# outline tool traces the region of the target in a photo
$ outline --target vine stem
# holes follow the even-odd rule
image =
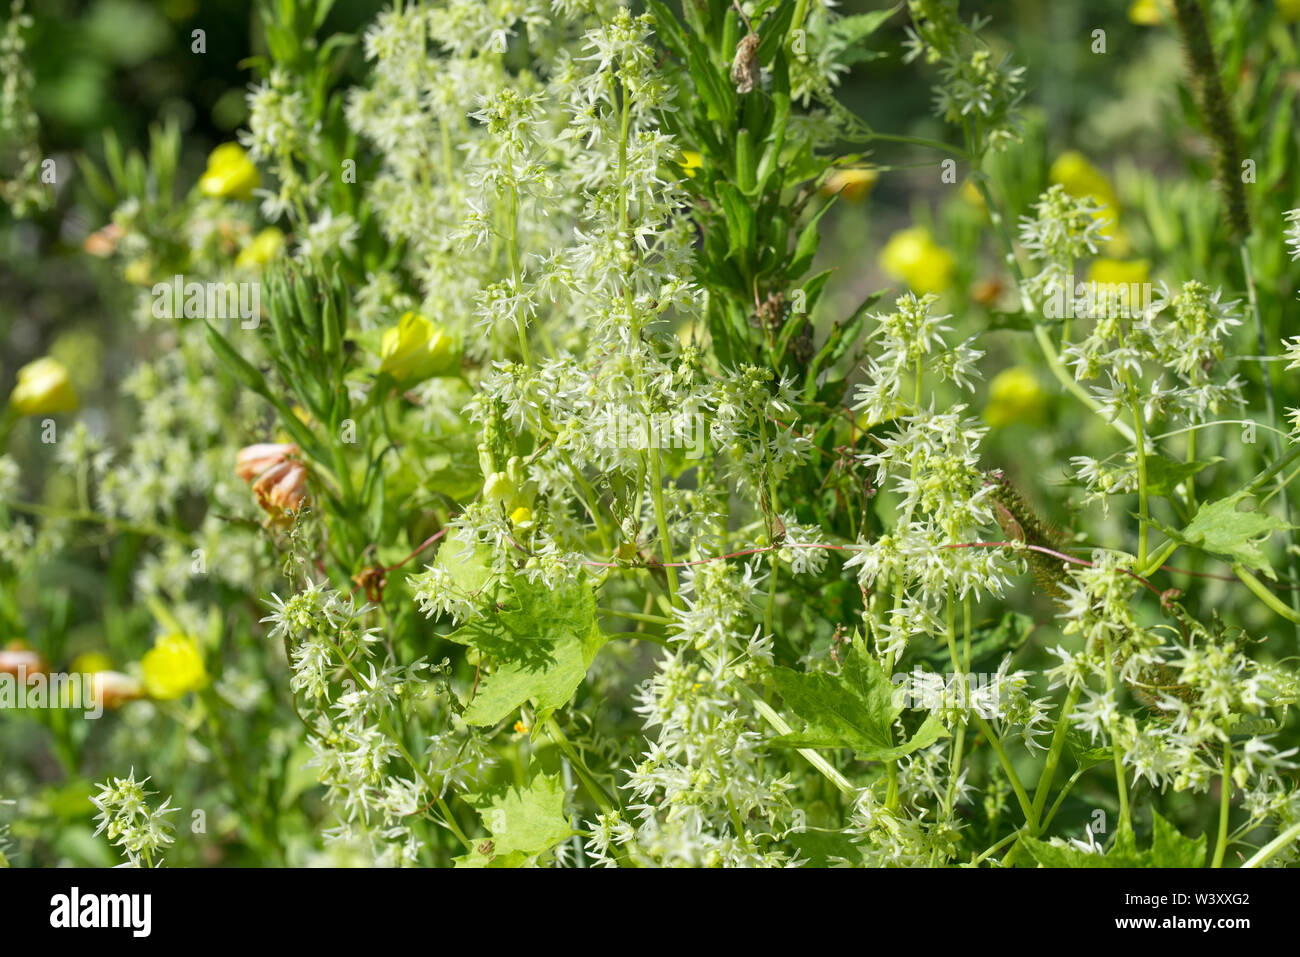
[[[1300,839],[1300,822],[1296,822],[1282,832],[1241,865],[1243,869],[1252,869],[1263,865],[1275,855],[1284,848]]]
[[[1300,624],[1300,616],[1292,608],[1285,604],[1263,585],[1250,571],[1238,564],[1232,566],[1232,570],[1236,577],[1240,580],[1273,611],[1282,617],[1296,624]]]

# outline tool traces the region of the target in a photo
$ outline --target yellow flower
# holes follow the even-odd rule
[[[173,633],[157,638],[154,647],[142,657],[141,664],[145,689],[149,696],[158,700],[170,700],[178,698],[190,691],[200,689],[207,681],[207,675],[196,640],[188,635]]]
[[[963,201],[973,208],[982,212],[987,212],[987,207],[983,196],[972,180],[968,179],[964,181],[959,194]]]
[[[108,656],[101,652],[88,652],[77,656],[73,661],[70,667],[71,673],[78,673],[93,674],[99,672],[112,670],[112,663]]]
[[[1071,150],[1061,154],[1051,166],[1049,177],[1051,182],[1063,185],[1069,194],[1076,197],[1091,197],[1098,203],[1107,207],[1106,218],[1114,221],[1117,215],[1118,205],[1112,185],[1105,175],[1088,161],[1081,153]]]
[[[72,411],[78,407],[78,397],[70,382],[66,366],[47,355],[26,365],[17,372],[17,381],[9,400],[12,410],[20,415],[36,415]]]
[[[380,372],[385,373],[400,384],[410,384],[447,372],[457,363],[453,341],[441,327],[420,314],[408,311],[400,319],[398,325],[385,331],[382,339]]]
[[[277,257],[285,245],[285,234],[277,227],[267,227],[259,232],[255,238],[238,254],[235,262],[236,268],[252,268],[265,265]]]
[[[1014,366],[999,373],[990,383],[989,402],[984,414],[986,420],[992,427],[1000,427],[1019,422],[1033,422],[1040,419],[1046,407],[1048,395],[1032,371],[1024,367]]]
[[[1128,10],[1128,19],[1133,23],[1138,25],[1155,26],[1161,24],[1162,18],[1158,3],[1154,0],[1134,0]]]
[[[525,526],[531,523],[532,519],[532,510],[526,506],[519,506],[511,512],[510,517],[512,524],[519,526]]]
[[[1282,19],[1288,22],[1295,22],[1300,19],[1300,0],[1278,0],[1277,5],[1278,12]]]
[[[1129,285],[1140,285],[1148,282],[1150,275],[1150,262],[1146,259],[1130,261],[1105,258],[1094,260],[1089,269],[1088,280],[1100,284]]]
[[[136,285],[152,285],[153,266],[151,261],[146,257],[140,257],[129,262],[124,269],[124,277],[127,282]]]
[[[528,726],[521,720],[517,720],[514,724],[513,729],[517,734],[526,734],[529,730]]]
[[[880,254],[879,263],[884,272],[893,279],[905,281],[912,290],[919,294],[942,292],[951,285],[955,262],[950,252],[934,243],[928,231],[922,227],[913,227],[898,232],[891,236]]]
[[[822,186],[822,192],[827,195],[839,195],[848,202],[856,202],[865,198],[879,178],[878,170],[871,169],[840,169],[832,173]]]
[[[226,143],[213,150],[208,159],[207,169],[198,182],[202,194],[209,196],[244,200],[249,199],[260,181],[257,169],[242,147],[235,143]]]
[[[682,151],[681,167],[688,178],[694,178],[696,170],[702,167],[703,163],[702,155],[698,152],[689,150]]]

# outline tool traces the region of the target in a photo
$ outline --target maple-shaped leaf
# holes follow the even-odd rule
[[[774,684],[786,705],[804,724],[803,730],[771,739],[777,745],[804,748],[850,748],[865,760],[891,760],[931,744],[948,733],[938,715],[930,714],[909,740],[899,743],[895,738],[895,724],[903,709],[894,699],[896,691],[876,659],[867,652],[860,638],[855,638],[849,648],[839,675],[822,672],[798,672],[782,667],[774,668]]]
[[[1202,504],[1190,523],[1179,532],[1154,523],[1174,540],[1224,558],[1233,563],[1260,571],[1271,579],[1276,580],[1276,574],[1260,547],[1272,532],[1292,527],[1282,519],[1258,510],[1241,511],[1237,506],[1251,494],[1244,490],[1214,502]]]
[[[463,717],[471,725],[486,726],[497,724],[531,700],[540,721],[553,711],[569,703],[597,652],[608,640],[597,624],[594,598],[590,585],[571,583],[555,589],[517,579],[507,608],[498,613],[475,619],[448,636],[453,641],[475,647],[490,663],[492,670],[482,677]]]
[[[1139,851],[1132,829],[1122,823],[1112,846],[1103,853],[1095,853],[1072,846],[1057,845],[1024,836],[1019,839],[1020,844],[1040,866],[1050,868],[1198,868],[1203,866],[1206,854],[1206,838],[1204,834],[1195,839],[1184,836],[1175,826],[1153,811],[1153,832],[1151,848]]]
[[[575,833],[564,815],[565,790],[561,777],[538,774],[528,785],[471,796],[470,801],[478,808],[484,824],[492,836],[488,840],[476,842],[471,852],[455,860],[458,867],[490,867],[517,866],[563,842]]]

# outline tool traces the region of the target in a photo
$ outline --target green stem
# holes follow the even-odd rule
[[[1031,833],[1036,835],[1041,829],[1040,821],[1065,744],[1069,725],[1069,717],[1081,693],[1081,687],[1077,685],[1071,687],[1063,704],[1057,721],[1046,763],[1036,786],[1033,802],[1033,811],[1034,817],[1031,823]]]
[[[1217,841],[1211,867],[1216,868],[1222,867],[1225,854],[1228,843],[1228,828],[1231,792],[1232,788],[1231,771],[1232,756],[1230,742],[1225,741],[1223,748],[1223,766],[1221,784],[1221,795]]]
[[[563,731],[554,717],[550,714],[545,721],[545,726],[550,736],[577,772],[587,791],[603,814],[609,815],[618,811],[614,801],[596,779]]]
[[[1261,866],[1284,848],[1300,839],[1300,822],[1297,822],[1279,834],[1250,858],[1242,864],[1242,869],[1255,868]]]
[[[1233,573],[1273,611],[1289,621],[1300,624],[1300,616],[1292,608],[1285,604],[1270,591],[1250,572],[1240,564],[1231,566]]]
[[[1112,757],[1116,778],[1116,786],[1122,824],[1132,830],[1131,819],[1128,801],[1126,777],[1115,730],[1114,721],[1110,728]],[[1104,644],[1104,653],[1106,657],[1105,681],[1108,693],[1114,696],[1115,686],[1113,662],[1108,639]]]
[[[1148,556],[1149,510],[1147,486],[1148,481],[1144,431],[1140,408],[1135,398],[1129,400],[1134,424],[1139,501],[1139,532],[1138,567],[1145,567]]]
[[[740,693],[771,726],[779,734],[792,734],[793,730],[787,722],[751,688],[738,681],[732,684]],[[843,793],[850,796],[855,793],[855,789],[845,777],[837,770],[817,751],[806,748],[799,748],[797,752]]]
[[[1000,739],[984,718],[977,713],[972,713],[972,717],[988,740],[1010,782],[1027,823],[1031,821],[1033,812],[1032,803],[1011,762]]]

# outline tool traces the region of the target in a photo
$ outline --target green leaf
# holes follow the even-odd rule
[[[831,33],[851,45],[858,43],[876,31],[902,7],[902,2],[889,8],[856,15],[845,16],[838,19],[831,25]]]
[[[820,236],[818,227],[821,219],[837,200],[838,195],[830,199],[810,220],[799,235],[791,262],[786,266],[786,273],[792,280],[796,280],[803,275],[812,263],[819,245]]]
[[[1189,478],[1211,465],[1223,461],[1222,456],[1203,461],[1177,462],[1158,455],[1148,455],[1146,462],[1148,494],[1160,495],[1168,498],[1173,496],[1178,488]]]
[[[1066,742],[1078,765],[1082,768],[1086,768],[1112,761],[1113,753],[1110,748],[1096,747],[1086,735],[1075,728],[1069,728],[1066,733]]]
[[[556,590],[518,578],[514,584],[513,606],[497,614],[476,619],[448,636],[451,640],[474,647],[496,665],[482,680],[463,717],[471,725],[490,726],[500,722],[530,700],[538,711],[538,720],[570,702],[596,654],[608,639],[597,626],[594,597],[589,585],[568,584]]]
[[[1198,868],[1203,866],[1206,854],[1206,838],[1204,834],[1194,839],[1182,835],[1177,828],[1153,810],[1153,829],[1152,844],[1149,849],[1139,851],[1132,830],[1122,824],[1112,846],[1103,854],[1092,853],[1070,846],[1060,846],[1024,836],[1018,841],[1040,866],[1050,868]]]
[[[1247,491],[1241,490],[1226,498],[1201,505],[1193,520],[1180,532],[1152,522],[1174,540],[1224,558],[1233,563],[1260,571],[1271,579],[1276,580],[1276,574],[1260,546],[1273,531],[1283,530],[1293,527],[1282,519],[1259,511],[1240,511],[1237,506],[1250,495]]]
[[[729,242],[728,255],[740,254],[747,256],[749,250],[753,249],[756,241],[756,220],[753,208],[743,194],[732,184],[722,181],[718,186],[718,196],[723,209]]]
[[[805,724],[802,731],[772,739],[776,745],[806,748],[850,748],[865,760],[891,760],[931,744],[948,733],[937,715],[929,715],[914,735],[901,745],[894,742],[894,725],[904,708],[894,702],[895,689],[874,657],[868,654],[859,636],[850,646],[840,675],[818,672],[798,672],[782,667],[775,668],[773,674],[775,685],[786,705]]]
[[[565,788],[559,775],[548,776],[539,774],[525,787],[517,787],[485,793],[471,798],[491,836],[490,845],[480,841],[469,854],[457,859],[457,866],[480,867],[516,866],[553,848],[575,834],[564,815]]]

